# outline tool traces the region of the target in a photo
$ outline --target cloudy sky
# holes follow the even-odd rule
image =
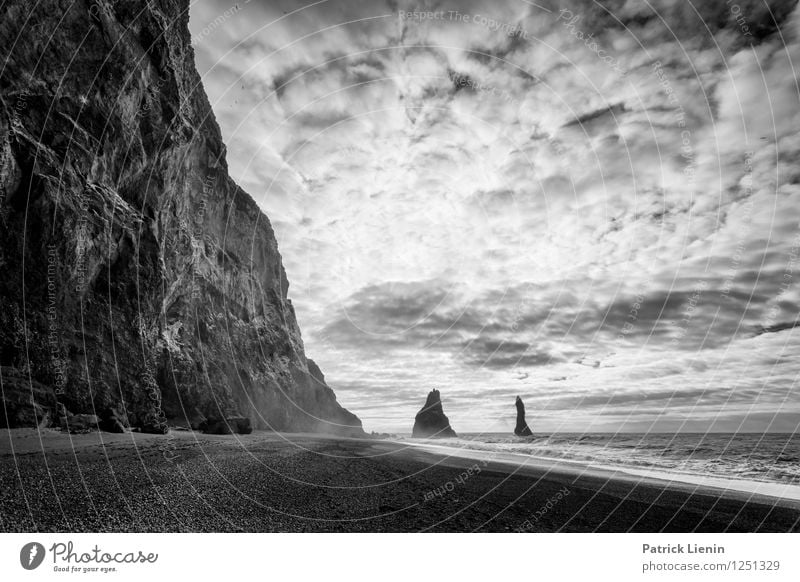
[[[319,363],[342,403],[362,417],[367,430],[408,431],[430,388],[438,387],[455,431],[493,431],[513,428],[515,395],[524,397],[533,430],[797,430],[800,416],[798,304],[800,292],[800,90],[795,67],[800,67],[800,12],[794,2],[603,2],[444,2],[320,1],[316,3],[204,0],[192,6],[191,27],[199,69],[227,143],[231,173],[267,213],[276,229],[308,355]]]

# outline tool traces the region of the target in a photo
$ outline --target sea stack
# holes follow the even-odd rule
[[[517,413],[516,425],[514,431],[515,435],[520,436],[532,436],[532,431],[528,426],[525,417],[525,409],[524,404],[521,398],[517,396],[515,404],[516,405]]]
[[[412,434],[413,438],[441,438],[456,437],[457,435],[450,425],[449,420],[443,411],[439,389],[433,389],[428,395],[425,405],[416,416]]]

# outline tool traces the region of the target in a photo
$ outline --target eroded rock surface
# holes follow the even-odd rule
[[[157,433],[168,419],[195,423],[199,413],[211,418],[248,417],[254,428],[363,434],[358,418],[341,407],[316,366],[307,358],[288,292],[289,287],[270,222],[247,193],[230,179],[221,134],[197,73],[187,25],[189,0],[97,0],[69,3],[12,1],[4,3],[0,29],[0,260],[0,361],[3,377],[14,378],[7,402],[19,402],[8,418],[19,426],[37,422],[47,413],[58,417],[56,401],[75,414],[115,408],[120,414],[110,425],[117,431],[125,424]]]

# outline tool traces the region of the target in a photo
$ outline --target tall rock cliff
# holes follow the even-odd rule
[[[200,416],[247,415],[256,428],[362,434],[360,420],[339,405],[316,365],[306,358],[273,229],[250,196],[229,178],[224,143],[195,67],[188,29],[189,0],[78,0],[71,2],[10,0],[0,7],[0,277],[0,348],[6,424],[29,424],[62,403],[70,412],[92,413],[110,407],[124,410],[132,425],[146,426]],[[32,414],[10,404],[21,401],[34,409]]]

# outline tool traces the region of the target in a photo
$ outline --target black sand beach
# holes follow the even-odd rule
[[[259,433],[243,436],[214,436],[177,431],[168,436],[95,433],[70,437],[53,430],[17,429],[0,434],[0,527],[2,531],[265,532],[360,532],[479,531],[582,532],[799,531],[800,503],[696,487],[578,473],[568,466],[547,470],[443,456],[389,441],[326,438],[312,435]]]

